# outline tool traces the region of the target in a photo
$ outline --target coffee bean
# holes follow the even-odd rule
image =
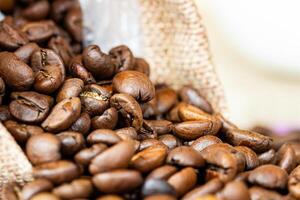
[[[296,157],[297,164],[300,164],[300,143],[298,142],[290,142],[289,144],[293,147]]]
[[[146,200],[175,200],[176,198],[174,196],[161,194],[156,194],[158,195],[152,195],[145,198],[143,199]]]
[[[109,129],[97,129],[90,133],[87,138],[87,142],[90,144],[103,143],[109,145],[113,145],[121,141],[122,139],[113,131]]]
[[[63,37],[59,36],[55,37],[52,37],[49,42],[48,45],[49,48],[53,50],[56,54],[60,56],[63,61],[65,65],[68,65],[70,61],[70,60],[74,55],[73,51],[71,47],[67,41]]]
[[[41,192],[43,193],[39,193],[35,195],[30,199],[32,200],[60,200],[60,198],[55,195],[51,193],[45,192]]]
[[[205,148],[214,144],[222,143],[222,142],[218,137],[210,135],[207,135],[200,137],[194,141],[192,142],[191,147],[199,152],[200,152],[205,149]]]
[[[152,146],[159,145],[164,146],[164,144],[158,140],[153,138],[148,138],[150,139],[145,139],[141,141],[139,148],[139,151],[142,151],[147,148]]]
[[[135,145],[134,141],[130,140],[126,140],[118,143],[115,145],[109,148],[92,159],[90,166],[89,164],[89,169],[90,173],[95,174],[102,172],[109,171],[115,169],[125,168],[128,166],[131,159],[135,152]]]
[[[289,191],[292,195],[294,197],[297,199],[300,198],[300,180],[299,182],[300,178],[300,165],[299,165],[290,173],[288,181],[288,189]]]
[[[276,153],[274,149],[271,149],[258,155],[258,160],[259,158],[260,165],[268,164],[274,162],[275,154],[276,156],[275,152]]]
[[[130,191],[136,188],[142,184],[143,180],[142,176],[139,172],[135,170],[119,169],[120,170],[116,170],[108,172],[100,173],[94,176],[93,177],[92,181],[99,191],[106,193],[120,193]]]
[[[81,174],[79,174],[79,170],[78,168],[73,162],[64,160],[58,160],[60,161],[56,161],[39,165],[33,168],[33,176],[36,178],[45,178],[51,181],[52,183],[57,184],[70,181],[76,178]]]
[[[7,121],[8,120],[12,119],[12,117],[9,111],[9,110],[8,106],[4,105],[1,105],[0,108],[0,121],[3,122]]]
[[[50,5],[48,1],[44,0],[40,0],[42,1],[37,1],[29,5],[29,6],[22,10],[22,15],[26,18],[33,21],[37,20],[41,20],[46,18],[49,13],[50,9]]]
[[[116,109],[114,108],[110,108],[106,110],[105,110],[102,115],[98,116],[96,116],[93,118],[92,118],[91,122],[93,129],[113,129],[116,127],[118,120],[118,113]]]
[[[160,114],[164,114],[170,110],[177,102],[177,95],[175,91],[173,89],[169,88],[165,87],[167,88],[163,88],[156,91],[157,108]]]
[[[167,133],[171,132],[172,128],[173,127],[172,122],[165,120],[144,120],[144,124],[159,135],[167,134]]]
[[[28,43],[28,39],[27,38],[24,34],[13,27],[4,21],[3,21],[1,22],[0,23],[0,45],[1,49],[11,51],[15,50],[20,47]]]
[[[70,35],[72,35],[73,39],[78,42],[82,42],[83,38],[83,32],[82,15],[81,10],[80,8],[74,7],[68,11],[64,19],[65,25]]]
[[[217,195],[220,199],[240,200],[242,199],[245,200],[250,200],[250,195],[247,187],[244,182],[240,181],[231,181],[233,182],[228,182],[224,187]]]
[[[93,186],[91,180],[85,178],[74,179],[71,183],[64,184],[57,187],[53,189],[53,194],[54,194],[63,199],[74,199],[87,198],[92,194],[93,190]]]
[[[148,77],[142,73],[135,71],[124,71],[119,73],[114,76],[112,84],[113,86],[113,90],[118,93],[125,93],[130,95],[140,102],[147,102],[153,99],[155,95],[155,90],[154,86]]]
[[[96,199],[97,200],[126,200],[120,196],[116,195],[102,195],[102,196]]]
[[[284,170],[277,166],[269,164],[265,165],[263,165],[256,168],[252,171],[251,172],[248,178],[248,181],[253,184],[272,189],[281,189],[285,188],[286,185],[288,180],[288,175],[285,170]]]
[[[146,119],[150,119],[148,118],[153,117],[159,114],[159,112],[157,106],[157,101],[155,97],[153,99],[145,103],[142,103],[141,106],[143,113],[143,117]]]
[[[27,64],[30,64],[31,57],[34,52],[39,50],[40,47],[35,43],[29,43],[19,48],[14,52],[17,57],[21,60]]]
[[[89,115],[86,113],[81,113],[80,117],[72,124],[69,130],[77,132],[79,132],[84,135],[87,135],[89,132],[91,124],[91,120]]]
[[[82,56],[80,55],[78,55],[70,59],[68,67],[68,70],[71,75],[76,78],[79,78],[84,81],[85,84],[89,84],[97,82],[96,81],[93,76],[83,65],[82,60]]]
[[[171,134],[165,134],[158,137],[159,141],[166,145],[169,149],[173,149],[181,145],[181,144],[180,140],[173,135]]]
[[[142,111],[139,105],[135,99],[129,95],[128,94],[120,93],[121,94],[116,94],[112,96],[110,100],[110,104],[111,106],[116,108],[118,112],[122,117],[125,124],[125,126],[131,126],[138,130],[141,128],[143,121]]]
[[[85,147],[85,140],[82,134],[77,132],[70,131],[66,131],[58,134],[57,135],[61,143],[61,148],[62,154],[65,156],[71,156],[73,155]]]
[[[77,3],[71,0],[54,0],[52,4],[51,5],[51,18],[52,18],[57,22],[61,22],[64,18],[67,12]]]
[[[115,47],[109,51],[110,56],[116,61],[117,72],[121,72],[126,70],[130,70],[134,68],[134,59],[133,55],[131,51],[128,47],[124,45],[120,45],[120,46]]]
[[[21,30],[27,37],[30,42],[42,43],[43,42],[44,42],[51,38],[50,37],[54,35],[54,25],[53,21],[47,20],[44,21],[32,22],[25,23],[22,27]]]
[[[44,163],[53,162],[58,160],[62,157],[61,156],[60,152],[61,146],[60,140],[54,135],[48,133],[44,133],[42,134],[34,135],[30,137],[26,145],[26,152],[27,156],[31,162],[35,165],[39,165]]]
[[[246,169],[249,170],[255,168],[259,165],[259,161],[257,156],[255,152],[249,148],[245,146],[238,146],[236,147],[235,148],[235,149],[242,153],[245,157],[246,161]]]
[[[79,118],[81,110],[80,99],[76,97],[72,97],[72,98],[64,100],[55,105],[51,112],[44,122],[42,123],[42,127],[46,130],[52,132],[57,132],[65,130],[68,128]]]
[[[121,138],[124,140],[128,140],[129,139],[133,140],[137,139],[137,134],[136,130],[132,127],[126,127],[124,128],[123,128],[115,130],[116,134]]]
[[[289,173],[296,167],[297,163],[297,161],[294,149],[293,148],[289,143],[285,144],[279,149],[277,153],[277,157],[276,162],[278,166],[287,171],[287,173]]]
[[[284,197],[275,191],[270,190],[263,188],[255,186],[254,186],[250,188],[249,191],[251,199],[252,200],[262,200],[260,199],[269,200],[282,200]]]
[[[150,75],[150,67],[146,60],[142,58],[135,57],[134,59],[134,63],[133,70],[138,71],[145,74],[145,75],[149,77]]]
[[[41,192],[44,192],[52,190],[53,186],[53,184],[49,181],[46,179],[37,179],[25,185],[22,189],[22,191],[20,195],[22,200],[30,200],[32,197],[33,196]]]
[[[147,180],[146,180],[141,190],[142,196],[148,196],[158,194],[164,194],[175,195],[175,191],[174,189],[169,183],[164,180],[158,179],[149,179]]]
[[[146,179],[148,180],[149,179],[161,179],[166,180],[175,173],[177,172],[177,168],[171,165],[164,165],[155,169],[150,173],[148,175]]]
[[[62,86],[59,91],[56,97],[56,102],[59,102],[65,99],[67,99],[73,97],[78,97],[81,92],[82,92],[84,85],[83,81],[81,79],[75,78],[70,78],[72,79],[67,79]]]
[[[237,129],[239,128],[234,124],[228,120],[222,115],[220,114],[216,114],[215,117],[217,117],[218,120],[221,121],[222,125],[221,132],[224,133],[228,131],[228,130]]]
[[[76,162],[85,166],[89,165],[90,161],[95,157],[102,152],[107,149],[107,146],[105,144],[99,143],[100,144],[95,144],[89,148],[85,148],[79,151],[74,157],[74,158]]]

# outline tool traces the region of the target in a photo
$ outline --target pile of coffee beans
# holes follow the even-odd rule
[[[6,0],[6,18],[0,22],[0,120],[22,148],[33,166],[33,173],[35,180],[23,186],[13,185],[4,188],[6,199],[41,200],[76,199],[121,200],[125,199],[168,200],[182,199],[187,200],[284,200],[300,199],[300,141],[292,141],[274,145],[272,137],[253,131],[242,130],[214,111],[199,91],[191,86],[185,86],[177,91],[164,84],[154,85],[149,78],[149,66],[144,59],[135,57],[129,48],[123,45],[115,47],[106,54],[98,45],[92,45],[82,48],[82,33],[81,12],[78,3],[72,0],[22,0],[16,1]]]

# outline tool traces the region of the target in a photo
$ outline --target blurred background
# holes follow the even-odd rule
[[[271,126],[278,129],[295,128],[300,128],[300,27],[298,21],[300,14],[298,10],[300,6],[300,1],[294,1],[290,0],[284,1],[259,0],[245,1],[233,0],[229,1],[211,0],[196,0],[198,6],[201,11],[202,15],[207,31],[213,60],[220,78],[223,84],[229,107],[231,120],[245,128],[258,124]]]

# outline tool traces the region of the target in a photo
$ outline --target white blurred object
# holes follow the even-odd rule
[[[4,14],[3,16],[2,12],[0,12],[0,22],[3,18],[4,20]]]

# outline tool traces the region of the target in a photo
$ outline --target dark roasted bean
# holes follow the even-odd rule
[[[53,188],[53,184],[49,181],[46,179],[37,179],[29,183],[24,186],[20,195],[22,200],[30,200],[32,196],[33,196],[41,192],[44,192],[49,191]]]
[[[113,129],[116,127],[118,120],[118,113],[116,109],[112,107],[104,111],[102,115],[93,117],[91,121],[92,128],[95,129]]]
[[[23,10],[22,11],[22,15],[26,18],[30,20],[41,20],[46,18],[49,13],[50,9],[50,5],[48,1],[46,0],[40,0],[42,1],[37,1],[31,4]]]
[[[44,42],[51,38],[50,37],[54,35],[55,31],[54,24],[52,21],[44,20],[46,21],[29,22],[24,24],[21,29],[24,34],[26,35],[30,42],[42,43],[43,42]]]
[[[257,156],[255,152],[249,148],[245,146],[238,146],[236,147],[235,148],[235,149],[242,153],[245,157],[246,161],[246,169],[249,170],[255,168],[259,165],[259,161]]]
[[[158,137],[159,141],[166,145],[169,149],[173,149],[181,145],[181,144],[180,140],[173,135],[171,134],[164,134],[166,135],[162,135]]]
[[[135,60],[133,68],[133,70],[138,71],[142,73],[143,73],[149,77],[150,75],[150,67],[146,60],[142,58],[139,58],[135,57],[135,59],[133,60]]]
[[[81,92],[82,92],[84,85],[83,81],[81,79],[75,78],[70,78],[72,79],[67,79],[62,86],[59,91],[56,97],[56,102],[59,102],[65,99],[67,99],[73,97],[78,97]]]
[[[58,36],[56,37],[52,37],[49,42],[48,45],[49,48],[51,49],[60,56],[63,61],[65,65],[68,65],[70,61],[70,60],[74,55],[71,46],[69,44],[63,37]]]
[[[287,173],[290,173],[297,165],[297,161],[295,152],[292,146],[292,145],[288,144],[285,144],[278,150],[277,155],[277,160],[276,162],[278,166],[287,171]]]
[[[147,180],[146,180],[141,190],[142,196],[146,196],[158,194],[164,194],[175,195],[175,191],[174,189],[169,183],[164,180],[160,179],[149,179]]]
[[[90,133],[87,138],[87,142],[90,144],[103,143],[108,145],[112,145],[117,143],[121,141],[122,140],[115,132],[115,131],[108,129],[97,129]]]
[[[258,155],[258,160],[259,158],[260,165],[266,164],[270,164],[274,162],[275,160],[275,154],[276,156],[275,152],[276,153],[274,149],[271,149]]]
[[[291,173],[289,176],[288,183],[288,189],[292,195],[293,196],[297,199],[300,198],[300,165],[298,165]]]
[[[200,152],[205,149],[205,148],[214,144],[221,143],[223,142],[218,138],[218,137],[210,135],[206,135],[201,137],[200,137],[194,141],[192,142],[191,147],[196,150]]]
[[[85,147],[85,140],[82,134],[77,132],[69,131],[65,131],[67,132],[62,132],[58,134],[57,135],[61,143],[61,151],[64,156],[71,156],[73,155]]]
[[[10,50],[15,50],[29,42],[26,36],[22,33],[13,27],[9,24],[4,21],[3,21],[1,22],[0,23],[0,47],[5,50],[12,51]]]
[[[68,70],[71,75],[76,78],[79,78],[83,80],[85,84],[89,84],[94,83],[96,82],[94,78],[90,72],[83,66],[82,61],[82,57],[83,56],[79,55],[72,58],[69,63]]]
[[[102,152],[106,149],[107,149],[107,146],[103,144],[99,143],[100,144],[95,144],[89,148],[87,148],[83,149],[77,153],[74,157],[74,158],[76,162],[85,166],[87,166],[93,158]]]
[[[31,56],[35,51],[39,50],[39,46],[35,43],[29,43],[19,48],[14,52],[17,57],[27,64],[30,64]]]
[[[166,165],[159,167],[155,169],[150,173],[149,174],[147,177],[147,179],[161,179],[166,180],[175,173],[177,172],[177,168],[173,166],[169,165]]]
[[[89,115],[86,113],[81,113],[80,117],[74,122],[70,128],[71,132],[72,131],[80,132],[82,134],[87,135],[90,129],[91,124],[91,120]]]
[[[131,51],[128,47],[124,45],[120,45],[110,50],[109,53],[112,58],[115,59],[117,69],[117,72],[125,71],[126,70],[130,70],[134,68],[134,59],[133,55]]]

